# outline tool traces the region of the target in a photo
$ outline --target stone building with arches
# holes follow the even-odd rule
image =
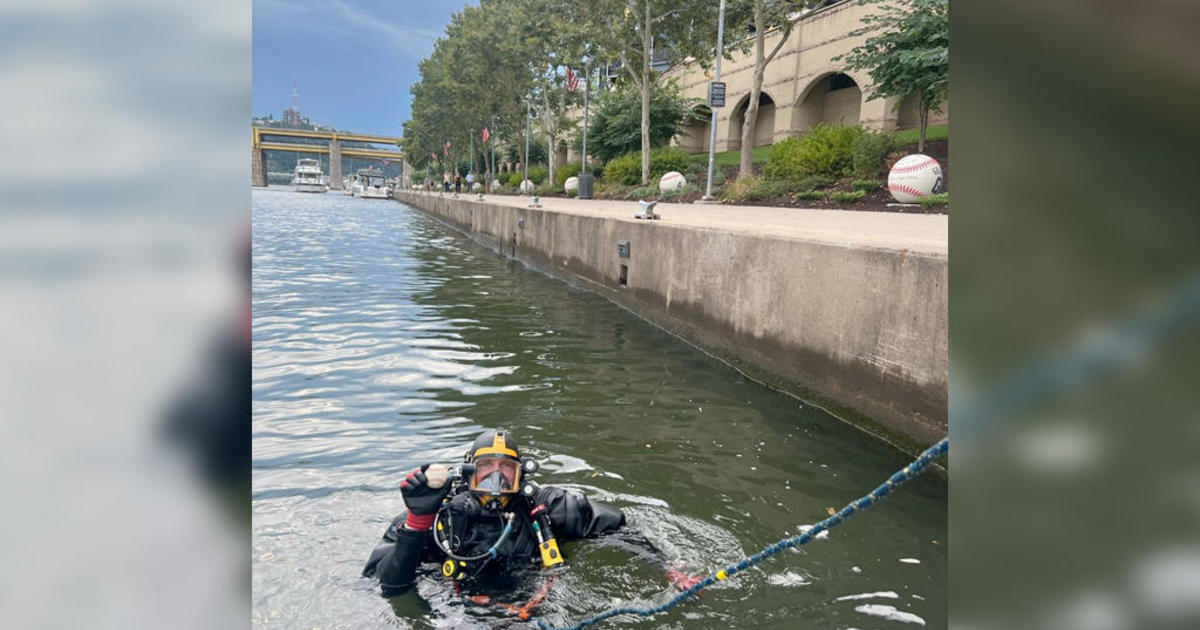
[[[861,18],[879,9],[846,0],[831,3],[798,17],[787,42],[765,70],[754,137],[754,146],[768,145],[787,137],[801,135],[820,122],[856,124],[878,131],[916,128],[920,125],[916,99],[911,97],[868,100],[870,77],[864,72],[850,71],[832,59],[861,44],[868,36],[851,36],[852,32],[861,27]],[[723,59],[721,79],[726,85],[726,106],[718,109],[716,151],[740,150],[742,127],[751,92],[754,56],[736,51],[731,59]],[[693,63],[678,63],[666,73],[665,79],[677,81],[684,96],[705,99],[712,75]],[[706,105],[697,109],[706,117],[688,125],[673,143],[690,152],[707,152],[710,135],[710,113]],[[931,112],[929,125],[947,124],[949,105],[944,103],[941,114]],[[764,46],[768,52],[777,44],[781,31],[767,33]],[[727,50],[737,41],[729,41]]]

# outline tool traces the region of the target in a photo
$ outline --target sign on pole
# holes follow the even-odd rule
[[[709,83],[709,103],[710,107],[722,107],[725,105],[726,83],[724,82],[713,81]]]

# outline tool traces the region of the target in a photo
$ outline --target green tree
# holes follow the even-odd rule
[[[752,74],[752,87],[742,126],[739,165],[739,177],[752,174],[754,139],[765,69],[789,39],[802,10],[813,3],[809,0],[740,0],[731,13],[733,33],[752,27],[752,35],[737,46],[746,52],[752,47],[754,51],[754,62]],[[776,30],[781,34],[768,53],[765,46],[768,35]]]
[[[641,103],[641,92],[627,85],[610,91],[598,98],[590,121],[589,142],[589,152],[606,161],[629,152],[638,150],[642,146]],[[659,147],[668,144],[671,138],[679,133],[685,123],[695,117],[694,108],[702,100],[681,98],[677,87],[672,84],[652,86],[649,114],[649,147]]]
[[[642,170],[642,184],[648,184],[650,176],[651,127],[650,122],[651,98],[656,74],[650,66],[656,45],[671,51],[675,58],[694,58],[700,67],[709,68],[714,54],[718,3],[689,0],[593,0],[580,9],[580,17],[588,27],[588,38],[598,56],[619,61],[641,95],[641,118],[640,123]]]
[[[947,97],[949,64],[948,53],[949,34],[948,13],[948,0],[860,0],[859,5],[880,4],[880,12],[865,16],[862,20],[863,25],[851,35],[875,34],[859,46],[833,60],[846,62],[850,68],[868,71],[872,79],[871,98],[917,96],[920,118],[918,151],[924,152],[929,113],[933,110],[939,112]]]

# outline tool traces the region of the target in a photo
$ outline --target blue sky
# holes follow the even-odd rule
[[[442,33],[452,13],[477,0],[253,0],[252,115],[280,118],[282,110],[290,106],[293,74],[298,84],[300,111],[314,122],[356,132],[401,135],[401,123],[410,117],[410,86],[419,80],[417,63],[432,52],[433,43]]]

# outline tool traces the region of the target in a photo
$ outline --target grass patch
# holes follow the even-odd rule
[[[714,162],[717,167],[735,167],[740,165],[740,150],[731,151],[717,152],[714,156]],[[765,163],[770,157],[774,145],[765,145],[753,149],[752,154],[752,160],[753,164],[757,165]],[[690,155],[692,160],[707,166],[708,152]]]
[[[851,192],[843,191],[834,192],[832,198],[836,201],[842,203],[854,203],[860,200],[865,195],[865,191],[860,190]]]
[[[927,209],[936,206],[948,206],[949,200],[949,193],[937,193],[939,194],[930,195],[920,198],[918,201],[922,208]]]
[[[892,133],[893,146],[897,146],[914,145],[918,143],[919,137],[919,129],[907,129],[909,130],[896,131]],[[948,140],[948,125],[932,125],[927,128],[926,138],[926,142],[935,141]]]
[[[881,183],[876,180],[856,180],[851,183],[852,189],[857,191],[872,192],[880,189]]]
[[[824,200],[827,196],[826,192],[819,190],[803,190],[805,191],[798,192],[793,195],[793,198],[797,200]]]

